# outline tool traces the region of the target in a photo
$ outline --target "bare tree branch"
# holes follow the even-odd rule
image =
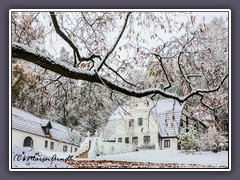
[[[134,87],[136,87],[136,85],[127,81],[116,71],[105,63],[104,64],[105,66],[113,72],[119,77],[126,83]]]
[[[117,39],[114,44],[110,50],[103,59],[101,63],[100,63],[96,69],[97,69],[98,72],[102,67],[105,62],[111,53],[113,52],[121,38],[126,27],[129,17],[131,13],[132,12],[128,12],[124,22],[124,24],[120,33]]]
[[[170,88],[171,86],[171,82],[170,84],[169,77],[168,76],[165,68],[162,61],[162,57],[160,55],[156,54],[154,54],[157,58],[158,59],[163,70],[167,80],[168,84],[168,86],[163,88],[165,89],[163,90],[166,90]]]
[[[98,55],[94,55],[94,54],[89,57],[85,58],[87,57],[81,57],[77,47],[74,44],[64,33],[60,28],[54,12],[50,12],[51,18],[55,29],[58,35],[60,36],[70,45],[74,52],[74,67],[76,67],[77,63],[76,55],[80,63],[84,61],[93,61],[93,58],[99,58],[100,60],[100,56]]]
[[[79,53],[78,49],[70,39],[61,31],[57,21],[56,16],[54,12],[50,12],[50,15],[55,29],[57,33],[60,36],[71,46],[74,51],[74,58],[76,54],[77,55],[79,62],[81,59],[81,57]],[[75,58],[74,66],[75,66],[77,62],[76,63],[76,59]]]

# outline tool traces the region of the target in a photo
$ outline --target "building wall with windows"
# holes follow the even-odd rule
[[[132,105],[130,106],[126,106],[125,105],[124,110],[129,113],[124,113],[123,120],[118,122],[116,129],[116,142],[129,143],[130,143],[137,147],[147,146],[151,146],[155,145],[158,141],[158,128],[157,123],[149,112],[151,107],[147,101],[141,100],[130,104]]]
[[[12,107],[12,121],[11,125],[12,129],[11,128],[12,140],[11,138],[12,145],[17,145],[25,147],[31,147],[38,150],[43,150],[61,152],[66,152],[71,153],[75,152],[79,149],[80,145],[81,137],[79,132],[67,127],[52,121],[40,118],[30,113],[21,110],[14,107]]]
[[[160,149],[165,150],[177,150],[178,148],[178,139],[175,137],[171,137],[167,138],[162,138],[158,141],[160,141]]]
[[[128,104],[122,107],[122,111],[119,110],[121,108],[117,107],[119,112],[121,112],[121,116],[116,116],[116,111],[113,119],[111,116],[111,120],[106,127],[111,127],[112,134],[111,135],[111,142],[114,138],[114,141],[120,143],[131,143],[134,147],[138,148],[142,148],[147,147],[161,149],[178,149],[178,142],[177,137],[179,133],[179,125],[182,114],[182,110],[183,106],[174,101],[170,99],[159,100],[159,102],[154,102],[146,98],[139,99],[134,99],[128,102]],[[113,122],[115,123],[113,127]]]
[[[25,132],[14,129],[12,129],[12,143],[13,145],[26,146],[31,147],[38,150],[42,150],[60,152],[64,152],[71,153],[76,152],[79,148],[79,146],[74,145],[66,143],[61,142],[43,137]],[[30,144],[24,144],[24,142],[26,138],[31,138],[32,140],[31,146]],[[65,150],[64,148],[65,146]]]

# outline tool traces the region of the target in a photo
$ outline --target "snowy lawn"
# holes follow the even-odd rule
[[[165,168],[172,168],[170,169],[177,168],[228,168],[228,152],[221,152],[217,153],[207,152],[195,152],[194,154],[190,154],[184,153],[180,151],[160,150],[145,150],[141,151],[121,154],[110,155],[100,156],[95,158],[79,159],[75,159],[75,161],[68,161],[67,163],[77,168]]]
[[[18,161],[16,159],[16,154],[24,156],[34,156],[34,155],[38,158],[56,157],[65,159],[69,157],[69,153],[56,152],[44,151],[37,151],[31,148],[24,148],[16,146],[13,146],[13,153],[12,158],[16,160],[12,160],[12,167],[15,168],[228,168],[228,151],[223,151],[218,153],[206,152],[197,152],[188,154],[184,152],[179,151],[167,150],[145,150],[134,152],[120,154],[108,155],[99,156],[95,158],[81,158],[75,159],[71,161],[53,161],[45,160],[47,161],[32,160],[28,161],[24,160]]]
[[[99,156],[93,159],[88,158],[88,160],[111,160],[120,161],[141,162],[162,163],[170,163],[189,164],[199,164],[203,165],[224,166],[228,166],[228,152],[224,151],[216,153],[210,152],[195,152],[194,154],[190,153],[188,154],[180,151],[166,150],[142,150],[142,151],[127,153],[121,154],[109,155]]]

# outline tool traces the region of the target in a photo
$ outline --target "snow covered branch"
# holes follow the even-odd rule
[[[13,42],[12,45],[12,57],[28,61],[33,63],[41,67],[66,77],[78,80],[83,80],[97,83],[106,85],[109,88],[127,95],[140,98],[146,96],[154,94],[159,94],[167,98],[171,98],[176,100],[181,103],[185,101],[189,98],[195,95],[200,95],[203,93],[207,93],[211,92],[218,91],[228,77],[228,74],[225,75],[220,84],[216,87],[212,89],[194,90],[187,95],[182,97],[172,93],[166,92],[164,90],[157,88],[152,88],[141,90],[130,89],[126,87],[121,86],[116,83],[110,81],[103,76],[98,74],[94,71],[82,70],[72,67],[62,62],[53,59],[45,54],[34,49],[28,47],[28,46]]]

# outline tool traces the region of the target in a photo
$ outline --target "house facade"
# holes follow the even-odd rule
[[[79,149],[80,145],[81,137],[80,133],[74,130],[49,120],[43,119],[33,115],[33,114],[23,111],[12,106],[12,145],[17,145],[25,147],[31,147],[38,150],[54,151],[59,152],[66,152],[71,153],[75,152]]]
[[[106,141],[114,141],[117,143],[130,143],[134,145],[136,149],[147,148],[153,148],[162,150],[167,149],[178,150],[178,141],[177,137],[179,133],[179,125],[182,114],[183,105],[181,105],[177,102],[171,99],[166,99],[155,102],[145,98],[140,99],[133,99],[126,105],[122,107],[118,107],[109,119],[106,128],[108,132],[108,136],[104,137]]]

